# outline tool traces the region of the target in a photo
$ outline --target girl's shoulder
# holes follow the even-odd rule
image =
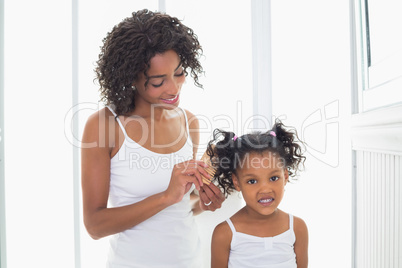
[[[299,217],[295,216],[293,216],[293,221],[294,223],[293,228],[296,235],[297,237],[298,233],[300,235],[304,235],[308,233],[307,225],[304,220]]]
[[[292,218],[293,216],[293,227],[296,233],[296,230],[302,230],[306,228],[307,228],[307,226],[303,219],[299,217],[289,213],[285,212],[281,210],[279,210],[281,214],[282,221],[289,221],[291,216]]]
[[[232,240],[232,232],[230,227],[226,220],[223,222],[219,223],[214,229],[212,236],[212,243],[216,245],[217,244],[223,246],[225,246],[230,245],[230,244]]]
[[[217,233],[225,235],[231,235],[231,229],[227,221],[224,221],[222,222],[217,225],[216,226],[214,230],[214,233]]]
[[[227,263],[228,263],[231,245],[232,239],[232,234],[228,223],[225,221],[217,225],[214,230],[211,241],[211,259],[212,267],[227,267]]]

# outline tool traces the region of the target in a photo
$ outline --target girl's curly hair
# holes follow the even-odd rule
[[[235,138],[234,132],[228,132],[217,129],[214,130],[213,139],[208,143],[207,154],[209,155],[212,165],[216,168],[216,172],[214,178],[223,190],[226,196],[232,192],[235,188],[232,179],[232,173],[236,174],[237,170],[244,164],[244,158],[252,152],[262,153],[268,151],[276,154],[282,162],[283,166],[288,170],[290,177],[294,177],[300,169],[300,163],[304,166],[305,156],[303,156],[304,144],[298,137],[295,129],[287,129],[279,119],[277,119],[272,129],[264,133],[256,132]]]
[[[145,9],[132,13],[131,17],[126,18],[112,29],[103,40],[103,43],[95,71],[100,87],[101,100],[107,105],[112,105],[117,115],[122,115],[126,114],[134,109],[134,92],[131,88],[133,82],[137,80],[141,71],[146,76],[146,85],[148,81],[147,71],[150,67],[150,60],[157,54],[163,53],[169,50],[173,50],[179,55],[185,74],[188,75],[188,68],[193,78],[195,85],[202,88],[198,80],[198,75],[204,72],[198,58],[202,55],[202,49],[197,38],[192,29],[182,24],[177,18],[164,14]]]

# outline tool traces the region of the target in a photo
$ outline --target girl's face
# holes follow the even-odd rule
[[[282,161],[271,153],[267,151],[268,152],[259,153],[253,152],[249,154],[246,154],[243,160],[237,170],[237,175],[233,174],[233,182],[236,190],[241,191],[249,212],[267,216],[275,212],[283,197],[285,186],[288,180],[289,175],[287,170],[284,166]]]
[[[181,88],[185,80],[185,74],[178,54],[174,50],[169,50],[163,53],[155,55],[150,61],[150,67],[147,73],[149,80],[147,86],[145,86],[146,80],[145,74],[141,73],[138,80],[133,85],[137,88],[136,102],[136,106],[140,105],[145,103],[163,107],[163,108],[172,109],[178,106],[179,104]]]

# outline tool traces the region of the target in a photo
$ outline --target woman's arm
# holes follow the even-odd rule
[[[296,258],[297,268],[307,268],[308,266],[308,230],[306,225],[304,221],[298,217],[294,217],[294,231],[296,236],[296,240],[294,245],[294,249],[296,256]]]
[[[219,208],[220,208],[222,204],[225,199],[224,196],[218,187],[213,184],[207,185],[204,184],[198,194],[193,193],[191,195],[191,199],[193,202],[193,206],[192,210],[194,215],[197,215],[201,213],[206,210],[214,211]],[[200,137],[199,132],[199,122],[196,116],[195,116],[190,112],[186,110],[188,121],[189,125],[190,135],[193,145],[193,158],[196,159],[198,150]],[[213,202],[208,206],[204,205],[210,202],[211,201]]]
[[[114,146],[118,146],[118,127],[113,115],[108,111],[104,109],[89,118],[84,130],[81,153],[82,155],[82,183],[84,223],[88,232],[92,238],[96,239],[123,231],[132,227],[151,217],[160,211],[169,206],[180,201],[193,184],[199,189],[201,184],[201,173],[206,174],[200,165],[203,165],[202,161],[196,161],[192,160],[181,163],[174,166],[170,183],[166,191],[151,196],[137,203],[121,207],[111,208],[107,208],[110,180],[110,168],[111,152]]]
[[[225,221],[215,227],[212,237],[211,246],[211,268],[224,268],[228,267],[229,256],[230,252],[230,245],[232,237],[232,232],[229,226]]]

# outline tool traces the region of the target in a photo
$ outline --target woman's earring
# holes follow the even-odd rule
[[[241,191],[238,192],[238,197],[239,199],[243,199],[243,197]]]
[[[136,89],[136,88],[133,84],[131,87],[134,92]]]

